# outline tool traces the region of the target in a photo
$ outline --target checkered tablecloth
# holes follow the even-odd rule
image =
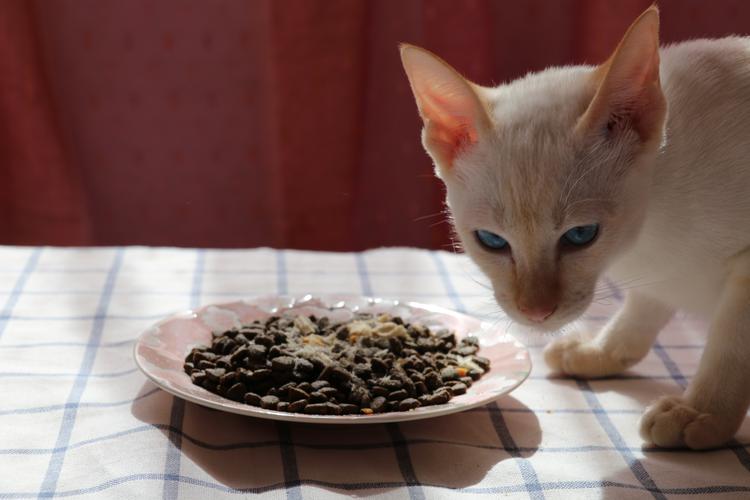
[[[464,256],[410,249],[387,249],[345,254],[268,250],[208,250],[151,248],[71,249],[0,247],[0,498],[72,497],[155,498],[234,498],[253,495],[282,499],[325,499],[343,496],[365,496],[389,499],[532,498],[750,498],[750,427],[746,424],[729,449],[700,453],[642,448],[636,422],[645,404],[662,394],[678,394],[694,372],[702,350],[704,325],[684,316],[673,320],[645,361],[623,376],[601,381],[575,381],[550,376],[540,357],[544,337],[526,337],[535,365],[531,376],[517,391],[485,407],[455,415],[401,424],[332,427],[278,423],[209,410],[171,397],[151,384],[135,367],[132,357],[133,340],[143,329],[165,315],[202,304],[277,292],[290,294],[357,293],[438,304],[496,321],[504,328],[513,328],[498,312],[481,277]],[[602,323],[621,299],[616,290],[608,305],[598,305],[587,314],[592,327]]]

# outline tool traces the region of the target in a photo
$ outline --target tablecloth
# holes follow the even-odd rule
[[[695,371],[703,347],[705,324],[681,314],[670,324],[645,360],[625,374],[605,380],[569,380],[549,373],[541,358],[541,348],[548,337],[524,333],[535,365],[530,378],[513,393],[479,409],[424,421],[370,426],[318,426],[281,423],[218,412],[176,399],[154,386],[135,367],[131,352],[136,335],[165,315],[202,304],[276,292],[290,294],[357,293],[437,304],[482,317],[512,331],[515,327],[499,313],[484,280],[464,255],[412,249],[381,249],[360,253],[323,253],[267,249],[219,250],[127,247],[123,248],[77,249],[0,247],[0,498],[235,498],[254,495],[271,499],[325,499],[350,496],[390,499],[534,498],[750,498],[750,429],[746,423],[729,448],[702,453],[644,448],[637,432],[637,420],[645,405],[661,394],[678,394]],[[590,309],[581,327],[595,327],[605,321],[622,299],[615,287],[610,298]]]

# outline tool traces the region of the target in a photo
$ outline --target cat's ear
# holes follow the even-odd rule
[[[638,134],[642,143],[650,143],[657,140],[661,141],[666,113],[666,103],[661,89],[659,75],[659,12],[654,4],[634,21],[609,59],[595,70],[592,75],[596,93],[588,108],[579,121],[577,127],[582,132],[603,132],[607,134],[615,134],[628,126]]]
[[[477,143],[483,131],[489,127],[489,119],[485,108],[475,90],[476,86],[464,78],[454,69],[438,57],[426,50],[403,43],[400,47],[402,62],[414,94],[419,111],[424,123],[423,142],[439,169],[449,169],[459,151],[466,146]]]

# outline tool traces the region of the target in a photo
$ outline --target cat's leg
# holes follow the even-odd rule
[[[644,440],[665,447],[685,446],[695,449],[702,449],[720,446],[732,438],[744,419],[750,402],[750,389],[747,384],[750,379],[750,253],[746,252],[734,260],[711,325],[708,339],[696,374],[682,397],[663,397],[646,410],[641,421],[640,433]]]
[[[627,294],[623,307],[595,337],[584,333],[571,333],[551,342],[544,351],[545,362],[553,369],[569,375],[587,378],[602,377],[619,373],[641,360],[648,352],[658,333],[672,317],[675,309],[631,289]]]

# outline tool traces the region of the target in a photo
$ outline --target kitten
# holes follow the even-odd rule
[[[590,304],[604,272],[616,282],[632,282],[622,309],[597,335],[573,334],[556,339],[545,349],[545,359],[552,368],[577,377],[599,377],[619,373],[644,358],[658,333],[678,308],[712,319],[699,370],[682,397],[663,397],[647,409],[640,423],[642,438],[659,446],[701,449],[719,446],[731,438],[745,418],[750,397],[750,275],[750,37],[691,41],[659,49],[657,7],[648,8],[631,26],[610,58],[598,67],[581,66],[552,68],[494,88],[484,88],[464,79],[444,61],[424,50],[407,44],[401,47],[402,60],[424,124],[422,141],[447,189],[447,203],[465,251],[491,280],[497,302],[513,320],[553,331],[580,316]]]

